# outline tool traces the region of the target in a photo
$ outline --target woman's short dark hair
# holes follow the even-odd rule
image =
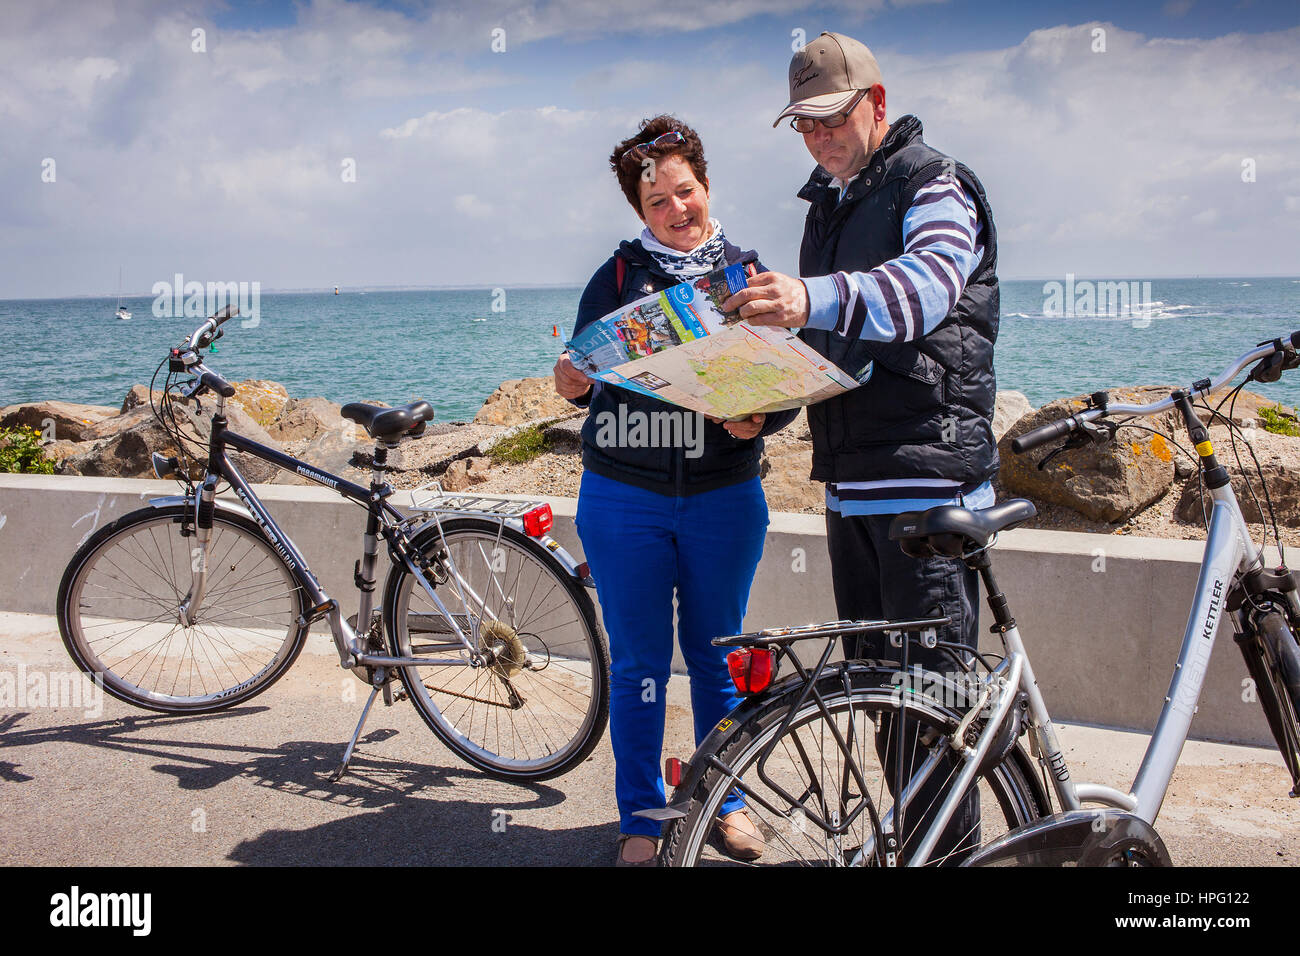
[[[648,143],[668,132],[676,130],[682,134],[684,142],[648,149],[649,158],[657,159],[669,155],[679,155],[687,162],[698,181],[707,185],[707,165],[699,136],[691,127],[672,116],[665,114],[641,121],[639,132],[616,145],[611,155],[609,162],[627,199],[638,215],[642,215],[639,187],[643,172],[642,162],[632,157],[624,158],[627,151],[637,145]]]

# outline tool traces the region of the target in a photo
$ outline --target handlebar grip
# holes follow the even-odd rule
[[[204,367],[200,373],[200,383],[223,397],[228,398],[234,397],[236,393],[235,387],[218,374]]]
[[[1300,330],[1297,331],[1292,333],[1290,339],[1292,346],[1300,350]]]
[[[1050,441],[1073,431],[1077,426],[1076,419],[1072,416],[1067,418],[1047,423],[1012,439],[1011,446],[1013,451],[1017,454],[1022,454]]]
[[[217,327],[219,327],[227,321],[240,313],[236,305],[227,305],[210,317],[210,320],[215,321]]]

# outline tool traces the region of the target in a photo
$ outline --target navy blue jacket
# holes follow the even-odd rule
[[[598,381],[590,393],[573,403],[590,411],[582,431],[584,467],[603,476],[666,495],[684,496],[709,491],[756,478],[763,446],[762,436],[780,430],[798,415],[797,409],[768,414],[758,437],[748,440],[736,439],[721,426],[699,415],[697,422],[703,425],[703,452],[697,457],[688,457],[685,443],[664,447],[629,447],[625,444],[598,444],[599,421],[619,421],[635,412],[643,413],[648,421],[662,421],[648,416],[669,411],[680,417],[695,415],[681,407]],[[621,243],[618,251],[595,272],[581,297],[574,333],[627,303],[684,281],[663,271],[638,240]],[[746,253],[727,241],[724,256],[727,264],[737,263]],[[625,269],[621,292],[618,283],[616,257],[624,259]],[[615,416],[611,419],[600,417],[603,412]]]

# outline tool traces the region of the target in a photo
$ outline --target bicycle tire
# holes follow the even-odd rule
[[[434,657],[464,660],[464,666],[398,668],[398,676],[421,717],[439,739],[467,763],[499,779],[532,781],[559,776],[587,758],[598,742],[608,721],[609,653],[588,592],[553,555],[532,538],[490,520],[455,518],[442,520],[443,536],[433,525],[418,535],[413,546],[429,560],[445,541],[456,568],[480,597],[495,593],[483,611],[479,600],[460,594],[450,580],[434,589],[467,635],[491,621],[502,621],[506,631],[494,623],[486,644],[499,645],[517,639],[499,665],[469,667],[470,654],[465,649],[428,651]],[[411,634],[431,633],[439,643],[455,640],[450,628],[409,570],[395,564],[386,581],[383,602],[385,628],[393,655],[408,656],[421,645]]]
[[[732,777],[708,763],[712,754],[781,812],[774,812],[749,798],[746,806],[765,846],[762,857],[745,865],[871,865],[879,859],[873,854],[854,855],[865,847],[868,828],[876,846],[881,842],[878,822],[893,807],[873,744],[854,756],[868,762],[862,773],[880,778],[870,797],[875,816],[859,808],[847,841],[828,841],[828,834],[807,819],[802,807],[782,810],[783,801],[754,770],[763,750],[776,738],[764,771],[790,794],[829,794],[838,789],[845,821],[853,810],[843,799],[847,791],[843,759],[831,761],[839,778],[831,788],[822,781],[800,780],[803,772],[791,772],[796,762],[811,770],[807,744],[813,734],[802,732],[816,722],[826,723],[816,699],[805,700],[779,738],[777,734],[803,686],[802,679],[792,679],[783,687],[734,711],[720,726],[730,723],[723,732],[711,735],[692,758],[691,765],[700,769],[685,816],[669,824],[659,859],[664,866],[692,866],[731,861],[721,854],[706,859],[715,828],[717,811],[730,788]],[[981,778],[981,844],[1051,812],[1044,794],[1031,781],[1032,763],[1017,741],[1005,757]],[[851,715],[862,724],[874,724],[877,717],[896,715],[900,704],[893,673],[887,669],[850,667],[846,693],[842,665],[819,680],[816,691],[832,716]],[[960,718],[955,711],[923,699],[909,697],[907,713],[943,730],[953,730]],[[772,762],[784,746],[786,761],[774,769]],[[832,819],[826,806],[814,808],[825,819]],[[796,740],[793,754],[783,741]],[[804,790],[793,790],[795,782],[804,783]],[[873,734],[862,733],[861,740],[873,740]],[[994,807],[1003,819],[989,816]],[[788,828],[788,838],[779,831]]]
[[[182,626],[177,608],[189,593],[196,538],[180,533],[192,510],[186,504],[136,510],[101,528],[79,548],[64,572],[58,592],[57,615],[64,646],[78,667],[93,678],[101,675],[105,692],[137,707],[164,713],[203,713],[221,710],[249,700],[269,687],[285,673],[300,654],[308,629],[304,619],[305,595],[300,583],[250,519],[218,509],[214,514],[208,554],[209,573],[206,594],[194,626]]]

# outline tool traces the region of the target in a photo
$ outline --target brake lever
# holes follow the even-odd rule
[[[1037,470],[1044,470],[1047,464],[1058,455],[1067,450],[1084,447],[1090,444],[1105,444],[1113,440],[1119,424],[1108,421],[1084,421],[1079,423],[1078,430],[1072,432],[1066,441],[1045,456],[1037,465]]]
[[[1248,379],[1263,383],[1273,383],[1279,380],[1283,371],[1292,370],[1300,367],[1300,356],[1293,347],[1288,345],[1281,350],[1261,360],[1250,373]]]

